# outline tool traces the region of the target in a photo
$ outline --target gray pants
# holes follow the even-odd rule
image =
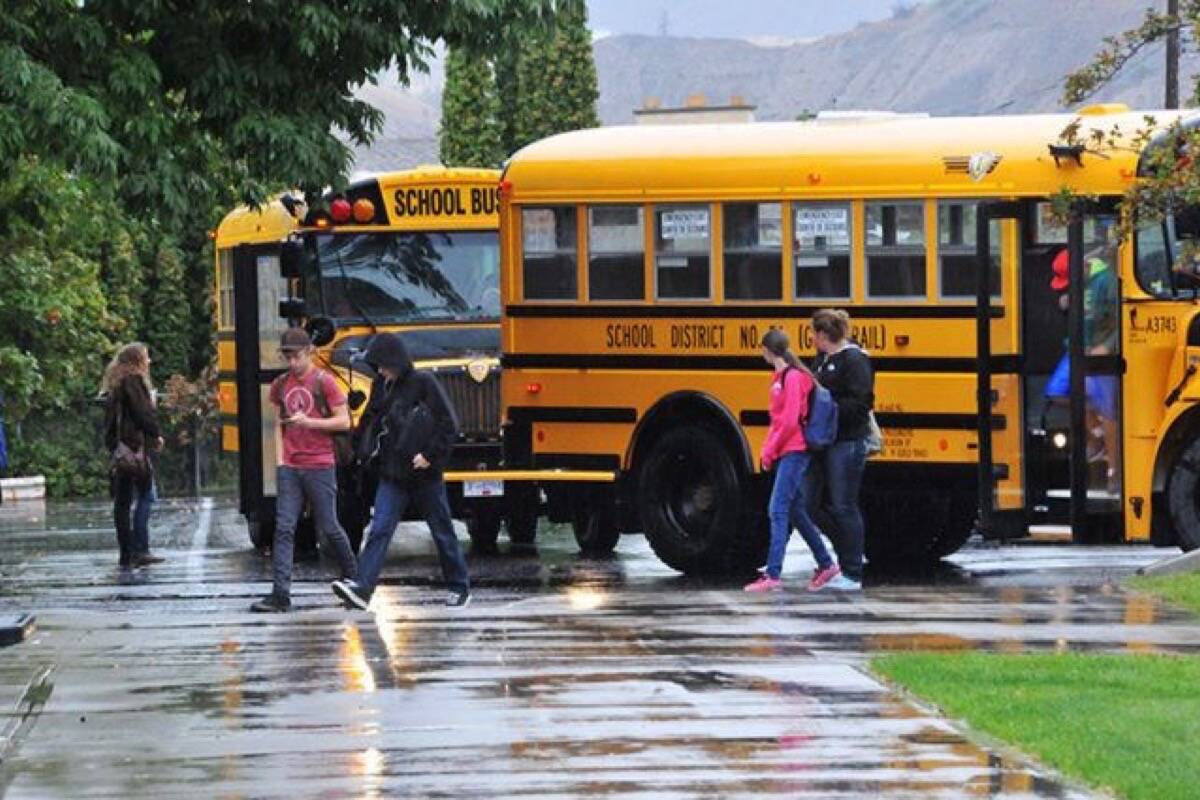
[[[335,468],[308,469],[280,466],[277,472],[277,493],[276,526],[273,551],[274,573],[274,594],[280,597],[289,597],[294,553],[295,529],[302,510],[305,497],[309,500],[317,532],[330,546],[339,564],[342,578],[353,579],[357,578],[357,563],[347,535],[337,519],[337,488]]]

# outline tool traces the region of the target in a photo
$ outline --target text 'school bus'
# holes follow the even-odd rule
[[[1144,152],[1118,144],[1100,155],[1076,146],[1063,130],[1078,120],[1078,141],[1118,127],[1128,141],[1146,122],[1123,106],[1094,106],[1072,115],[933,119],[920,115],[723,126],[608,128],[569,133],[535,143],[513,156],[502,180],[503,396],[507,468],[591,471],[591,480],[544,483],[550,518],[573,521],[584,548],[611,549],[619,531],[643,531],[664,563],[685,572],[761,565],[766,542],[764,477],[757,456],[767,430],[768,379],[759,340],[771,326],[785,329],[802,354],[812,354],[811,312],[822,307],[844,307],[853,317],[853,336],[870,355],[876,375],[876,413],[886,445],[868,464],[863,494],[871,560],[943,557],[959,548],[973,529],[999,539],[1026,536],[1033,527],[1071,525],[1075,539],[1140,540],[1194,547],[1200,542],[1200,379],[1200,315],[1195,288],[1171,271],[1187,216],[1146,224],[1122,239],[1115,201],[1135,182]],[[1088,199],[1069,224],[1049,203],[1066,189]],[[1156,114],[1159,127],[1179,119],[1178,111]]]
[[[345,388],[369,392],[372,373],[358,358],[376,332],[396,332],[403,338],[417,368],[435,371],[459,414],[460,434],[450,469],[493,467],[499,462],[499,259],[496,170],[424,168],[381,175],[350,186],[344,193],[325,198],[321,208],[310,209],[288,196],[257,209],[239,208],[225,217],[216,232],[217,303],[223,448],[240,453],[240,502],[255,546],[269,545],[273,532],[276,464],[280,453],[275,409],[267,400],[270,383],[286,367],[278,353],[279,333],[289,325],[304,324],[318,346],[317,364],[331,370]],[[506,512],[501,485],[458,480],[449,472],[451,501],[457,515],[468,517],[472,535],[493,543]],[[357,548],[367,517],[370,490],[349,470],[340,470],[339,513]],[[536,518],[518,511],[508,526],[513,540],[531,540]]]

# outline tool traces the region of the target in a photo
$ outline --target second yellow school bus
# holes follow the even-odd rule
[[[759,342],[770,326],[783,327],[803,354],[812,354],[811,313],[820,307],[845,307],[876,371],[876,410],[886,447],[869,465],[863,492],[871,560],[938,557],[956,551],[974,529],[989,537],[1020,537],[1041,526],[1070,525],[1076,539],[1149,540],[1192,548],[1200,543],[1196,468],[1200,461],[1200,381],[1190,380],[1200,363],[1200,329],[1195,290],[1171,270],[1183,232],[1173,220],[1143,224],[1135,237],[1121,238],[1116,201],[1136,181],[1142,151],[1119,146],[1097,155],[1063,133],[1078,122],[1078,141],[1118,128],[1126,139],[1146,122],[1122,106],[1095,106],[1072,115],[948,118],[901,115],[726,126],[608,128],[568,133],[533,144],[513,156],[502,179],[503,395],[507,468],[592,470],[608,481],[545,483],[548,515],[572,522],[585,549],[611,549],[618,531],[643,531],[664,562],[686,572],[760,565],[766,543],[765,480],[756,457],[767,429],[767,379]],[[1079,197],[1068,225],[1051,205],[1065,189]],[[1061,251],[1072,282],[1065,291],[1052,266]],[[1161,111],[1155,125],[1195,119]],[[1062,393],[1065,364],[1072,365],[1071,392]]]

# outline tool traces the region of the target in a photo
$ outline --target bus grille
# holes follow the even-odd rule
[[[434,372],[453,405],[459,422],[459,434],[469,439],[492,438],[498,435],[500,424],[500,371],[498,367],[492,368],[483,382],[475,382],[465,366],[439,369]]]

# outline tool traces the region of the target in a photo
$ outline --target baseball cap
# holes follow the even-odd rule
[[[1050,285],[1051,289],[1055,291],[1061,291],[1067,288],[1069,283],[1069,259],[1067,250],[1063,249],[1057,254],[1052,263],[1053,276]]]
[[[280,343],[280,350],[285,351],[296,351],[305,349],[313,345],[308,334],[303,328],[296,327],[286,329],[281,336]]]

